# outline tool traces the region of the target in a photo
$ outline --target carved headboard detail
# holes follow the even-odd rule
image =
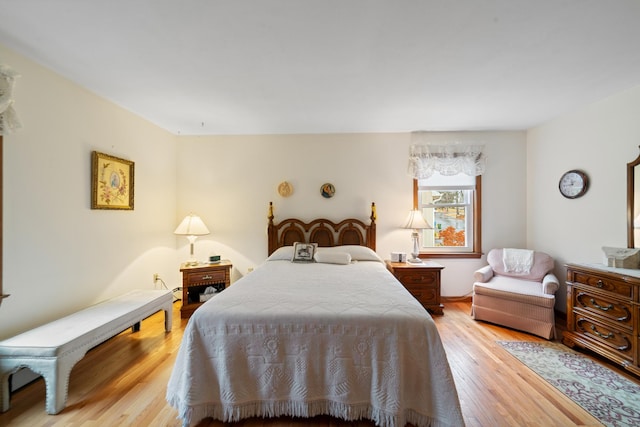
[[[292,245],[297,242],[317,243],[319,247],[325,247],[343,245],[357,245],[366,246],[375,251],[376,247],[376,210],[375,203],[371,204],[370,224],[354,218],[345,219],[337,223],[323,218],[313,220],[308,223],[294,218],[286,219],[278,223],[274,223],[273,205],[270,201],[268,220],[268,255],[272,254],[279,247]]]

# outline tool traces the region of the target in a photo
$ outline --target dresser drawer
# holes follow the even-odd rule
[[[438,294],[438,289],[435,287],[422,287],[418,286],[412,287],[407,285],[406,288],[413,296],[416,299],[422,304],[439,303]]]
[[[586,339],[593,342],[598,346],[604,348],[608,351],[615,353],[626,360],[633,361],[634,357],[634,351],[633,344],[635,341],[632,334],[612,327],[588,317],[575,313],[574,320],[575,331],[579,333]]]
[[[591,292],[591,289],[584,287],[577,287],[573,288],[574,308],[579,311],[581,310],[592,315],[601,317],[623,327],[633,330],[633,306],[627,299],[626,301],[595,292]]]
[[[569,271],[569,275],[568,279],[573,282],[585,285],[597,289],[614,293],[627,298],[631,298],[633,295],[633,287],[631,284],[608,277],[579,271]]]
[[[222,270],[217,271],[187,273],[186,278],[186,286],[205,284],[210,283],[218,283],[226,281],[226,272]]]
[[[413,270],[397,270],[395,274],[398,280],[404,284],[408,288],[413,286],[411,285],[419,285],[426,286],[430,285],[435,286],[438,284],[439,272],[429,271],[425,270],[423,271],[415,269]]]

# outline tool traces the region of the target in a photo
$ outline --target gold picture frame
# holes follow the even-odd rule
[[[134,162],[95,151],[92,152],[91,205],[91,209],[134,210]]]

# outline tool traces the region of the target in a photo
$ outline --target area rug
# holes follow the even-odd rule
[[[497,341],[500,345],[524,364],[543,378],[591,414],[606,426],[616,427],[629,426],[640,426],[640,386],[608,368],[561,344],[556,343],[507,341]]]

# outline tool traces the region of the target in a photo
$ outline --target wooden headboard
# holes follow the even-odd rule
[[[279,247],[292,245],[296,242],[317,243],[319,247],[325,247],[343,245],[357,245],[366,246],[376,251],[376,210],[375,203],[371,203],[370,225],[360,220],[351,218],[343,220],[337,223],[323,218],[306,223],[298,219],[292,218],[286,219],[278,223],[274,223],[273,205],[270,201],[268,219],[268,255],[272,254]]]

